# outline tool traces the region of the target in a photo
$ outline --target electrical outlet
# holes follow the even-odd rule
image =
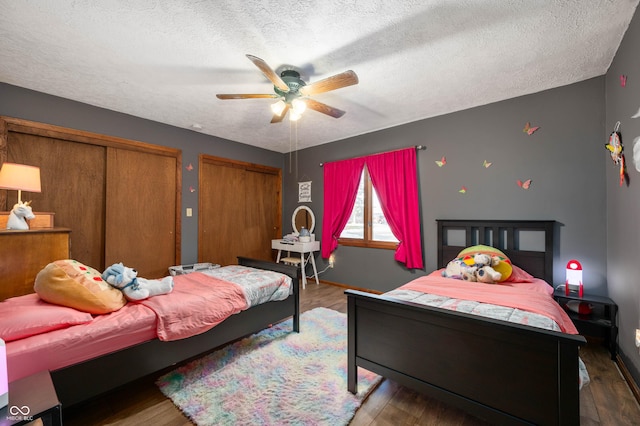
[[[332,254],[329,258],[329,268],[334,268],[334,258]]]

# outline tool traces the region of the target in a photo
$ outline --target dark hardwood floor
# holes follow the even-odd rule
[[[134,426],[150,424],[156,426],[191,425],[190,421],[158,390],[154,383],[158,374],[127,386],[116,392],[111,393],[76,407],[63,408],[63,419],[65,426],[109,425]],[[486,423],[455,408],[448,406],[389,380],[385,379],[370,395],[357,412],[350,425],[485,425]],[[592,382],[581,391],[581,425],[640,425],[640,407],[631,392],[605,347],[594,342],[581,349],[581,356],[587,366]],[[310,282],[305,290],[301,290],[301,307],[303,311],[322,306],[346,313],[346,297],[342,288],[325,284],[316,285]]]

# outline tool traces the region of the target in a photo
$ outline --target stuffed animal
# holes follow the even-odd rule
[[[478,282],[493,284],[499,282],[503,275],[492,267],[497,266],[500,262],[500,258],[497,256],[493,256],[483,253],[476,253],[473,258],[474,260],[474,265],[477,269],[475,274]]]
[[[146,299],[153,296],[170,293],[173,288],[173,278],[169,275],[161,280],[153,280],[137,277],[137,270],[125,266],[121,263],[111,265],[102,274],[102,279],[112,286],[122,291],[128,301],[136,301]]]
[[[462,263],[458,259],[454,259],[448,263],[446,267],[442,271],[442,277],[448,278],[461,279],[463,267]],[[463,266],[466,267],[466,265]]]
[[[473,262],[470,261],[471,258],[458,258],[453,260],[448,263],[446,268],[442,272],[443,277],[458,279],[474,282],[490,283],[492,284],[498,282],[502,277],[501,273],[493,269],[500,261],[499,256],[492,256],[482,253],[478,253],[473,256]]]
[[[466,263],[461,259],[454,259],[448,263],[446,268],[442,272],[443,277],[463,280],[470,281],[477,281],[476,275],[477,267],[471,266]]]

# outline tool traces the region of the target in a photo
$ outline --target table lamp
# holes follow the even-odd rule
[[[577,287],[578,291],[580,297],[583,297],[582,266],[579,261],[575,260],[570,260],[567,265],[566,270],[565,293],[568,296],[571,290],[571,286]]]
[[[22,203],[21,196],[21,191],[34,192],[41,192],[40,171],[39,167],[32,166],[7,162],[3,164],[0,170],[0,189],[14,190],[18,190],[18,204]]]

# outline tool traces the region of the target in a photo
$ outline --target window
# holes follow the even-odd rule
[[[416,156],[414,147],[394,151],[333,162],[324,164],[324,205],[321,250],[323,259],[328,259],[340,244],[395,249],[394,259],[410,269],[422,269],[424,264],[422,256],[421,225],[420,220]],[[352,229],[359,238],[347,238],[342,235],[354,210],[357,216],[351,220],[355,224],[361,223],[362,231],[356,231],[357,227]],[[390,233],[386,231],[387,226],[392,228],[399,241],[384,241],[391,238]],[[363,182],[361,202],[356,206],[359,182]],[[379,195],[380,203],[374,202],[373,182]],[[379,213],[383,204],[385,213],[381,218]],[[363,178],[362,174],[365,165],[367,169]]]
[[[381,248],[396,249],[398,241],[392,232],[383,213],[377,194],[373,187],[366,165],[363,170],[357,192],[356,200],[352,211],[348,221],[344,229],[340,235],[339,244],[346,245]]]

